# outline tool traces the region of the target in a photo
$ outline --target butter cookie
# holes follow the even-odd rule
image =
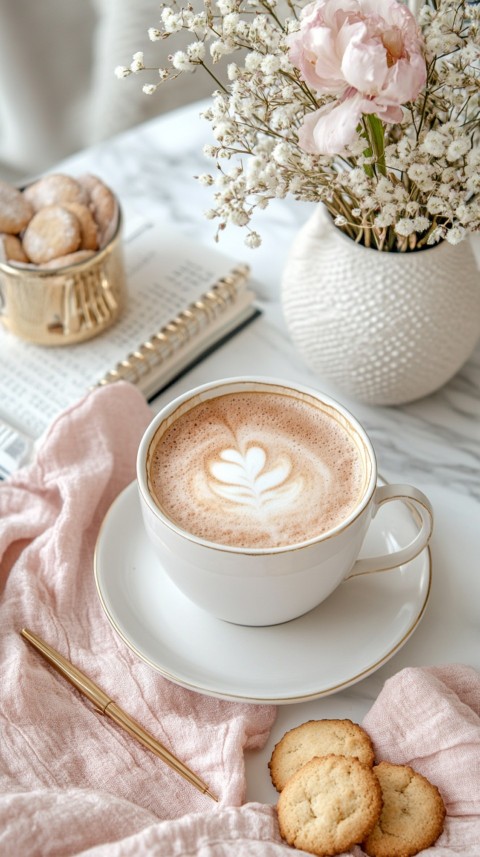
[[[9,262],[16,263],[14,262],[29,263],[29,259],[24,251],[21,241],[16,235],[5,234],[1,236],[4,258]]]
[[[79,182],[84,189],[88,192],[89,204],[91,210],[99,231],[99,244],[101,248],[112,238],[116,227],[118,216],[118,209],[116,200],[112,191],[96,176],[88,174],[79,177]]]
[[[58,173],[52,173],[41,178],[23,190],[23,196],[31,205],[36,212],[46,206],[57,205],[61,205],[67,202],[73,202],[83,204],[87,204],[88,196],[85,190],[76,179],[70,176]]]
[[[57,258],[76,251],[81,245],[81,230],[79,220],[74,214],[59,206],[47,206],[36,213],[30,222],[23,236],[23,247],[29,258],[36,264],[43,264]]]
[[[52,259],[39,267],[46,269],[54,269],[72,265],[88,260],[95,255],[94,250],[84,250],[82,249],[75,252],[59,257]]]
[[[280,833],[289,844],[322,857],[330,857],[346,851],[366,838],[377,822],[382,808],[382,801],[380,784],[371,767],[363,764],[355,757],[331,755],[321,757],[315,757],[308,762],[289,779],[279,797],[277,808]]]
[[[26,227],[33,215],[33,209],[29,201],[25,199],[21,191],[6,182],[0,180],[0,232],[11,234],[18,234]]]
[[[62,207],[74,214],[79,219],[81,234],[81,249],[86,250],[97,250],[99,245],[98,236],[98,228],[91,212],[87,206],[79,203],[69,202],[65,202]]]
[[[271,779],[277,791],[281,791],[290,777],[314,756],[323,756],[331,754],[357,757],[364,764],[372,766],[374,762],[374,752],[370,737],[359,725],[347,719],[325,719],[308,721],[288,731],[275,746],[269,764]]]
[[[397,765],[383,761],[372,769],[380,784],[383,802],[383,808],[375,826],[363,843],[362,847],[370,857],[411,857],[434,844],[443,829],[446,810],[439,790],[424,777],[409,766]]]

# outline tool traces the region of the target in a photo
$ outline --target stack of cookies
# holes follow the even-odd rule
[[[86,341],[104,331],[118,319],[126,303],[127,295],[121,235],[120,207],[111,189],[96,175],[84,175],[77,178],[61,173],[51,173],[32,183],[22,190],[0,180],[0,324],[11,333],[29,342],[41,345],[66,346]]]
[[[392,764],[385,760],[374,766],[374,751],[370,737],[360,726],[349,720],[318,720],[305,723],[287,732],[273,750],[269,765],[272,783],[280,793],[277,807],[280,833],[289,844],[320,857],[332,857],[358,845],[371,857],[411,857],[434,843],[443,830],[445,809],[441,795],[436,787],[409,766]]]
[[[87,260],[106,245],[115,233],[118,222],[118,207],[114,193],[95,175],[84,175],[77,179],[65,174],[49,174],[30,185],[22,191],[0,180],[0,260],[15,266],[24,266],[56,269]]]

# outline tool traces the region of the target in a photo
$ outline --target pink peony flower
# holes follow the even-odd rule
[[[414,17],[406,6],[394,0],[316,0],[303,9],[300,29],[289,37],[290,60],[300,71],[304,79],[318,94],[336,96],[337,100],[306,116],[299,135],[300,144],[307,152],[331,155],[344,153],[346,146],[353,141],[362,114],[375,114],[385,122],[399,122],[403,117],[401,105],[416,98],[426,81],[426,65],[422,49],[423,42]]]

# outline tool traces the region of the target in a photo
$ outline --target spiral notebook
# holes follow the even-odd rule
[[[57,415],[93,387],[105,385],[123,379],[134,383],[149,401],[206,355],[258,315],[253,291],[249,286],[249,267],[185,237],[175,230],[134,217],[127,224],[124,240],[128,303],[125,313],[114,326],[97,337],[81,344],[51,348],[37,346],[24,342],[0,327],[0,477],[4,477],[27,461],[34,443]]]

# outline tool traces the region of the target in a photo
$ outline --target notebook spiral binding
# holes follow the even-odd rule
[[[152,367],[160,364],[172,355],[194,335],[205,328],[235,301],[240,288],[248,278],[250,271],[249,265],[237,265],[226,276],[221,278],[196,301],[192,303],[132,352],[107,373],[95,386],[103,386],[119,380],[125,380],[134,383],[140,380]]]

